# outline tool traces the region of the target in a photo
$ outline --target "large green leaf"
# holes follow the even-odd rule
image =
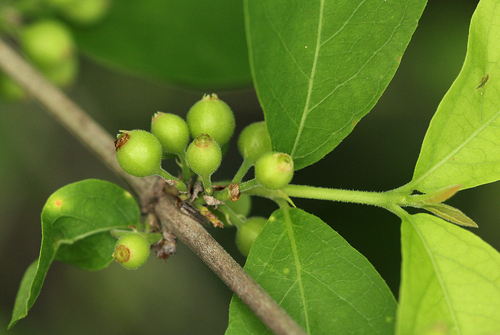
[[[429,214],[418,214],[405,217],[402,226],[402,254],[403,258],[397,328],[397,334],[405,335],[420,334],[465,334],[469,335],[480,334],[500,334],[500,254],[493,248],[471,232]]]
[[[138,222],[140,214],[139,208],[133,197],[127,192],[114,184],[100,180],[90,179],[68,185],[58,190],[48,198],[42,212],[42,241],[39,258],[27,270],[23,278],[17,295],[12,318],[9,328],[13,326],[18,320],[26,316],[39,294],[48,269],[54,259],[60,260],[90,270],[97,270],[106,267],[112,260],[112,254],[117,240],[110,236],[109,230],[117,228],[125,228]]]
[[[441,102],[426,134],[414,173],[413,182],[414,188],[422,192],[429,192],[450,185],[461,184],[463,189],[473,187],[500,179],[500,47],[500,0],[481,0],[472,18],[466,58],[461,72]]]
[[[336,147],[353,129],[359,120],[371,110],[391,80],[414,31],[425,5],[426,0],[401,0],[381,1],[347,0],[337,1],[327,0],[302,1],[298,0],[245,0],[247,34],[252,72],[259,99],[264,110],[265,118],[271,137],[274,150],[292,154],[296,169],[300,169],[319,160]]]
[[[173,83],[198,87],[232,87],[252,84],[248,60],[244,28],[243,8],[241,0],[193,0],[187,1],[165,0],[119,0],[114,2],[108,17],[100,24],[94,27],[73,27],[79,46],[87,53],[96,58],[125,70],[142,73]]]
[[[308,334],[393,334],[396,305],[395,299],[386,284],[370,263],[338,234],[320,219],[299,209],[281,209],[273,213],[251,250],[245,266],[247,272],[289,313]],[[240,334],[270,334],[270,332],[235,295],[230,306],[229,325],[226,335]]]

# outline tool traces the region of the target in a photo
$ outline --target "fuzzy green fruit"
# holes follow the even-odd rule
[[[185,149],[189,141],[189,130],[186,121],[178,115],[167,113],[158,112],[152,117],[151,131],[159,140],[165,152],[172,153],[180,155],[184,154]]]
[[[63,23],[55,20],[40,20],[23,27],[20,33],[20,45],[26,54],[34,63],[43,68],[45,67],[50,68],[65,61],[73,56],[75,51],[75,44],[70,31]]]
[[[127,269],[136,269],[145,263],[149,255],[150,246],[146,238],[142,235],[138,233],[130,233],[120,238],[117,242],[113,256],[117,262]]]
[[[196,138],[201,134],[207,134],[221,146],[223,146],[229,141],[235,130],[235,117],[229,106],[218,98],[216,94],[212,94],[211,96],[205,95],[202,99],[192,106],[187,115],[187,121],[192,137]]]
[[[244,256],[248,256],[250,250],[256,239],[261,232],[263,228],[267,221],[267,219],[263,217],[251,217],[241,225],[237,227],[236,240],[236,244],[239,250]]]
[[[140,177],[144,177],[157,174],[161,170],[162,149],[161,145],[157,138],[152,134],[143,130],[134,130],[130,131],[122,131],[115,142],[116,153],[118,162],[124,171],[133,176]]]
[[[293,177],[294,169],[293,161],[290,155],[283,153],[270,152],[260,157],[256,163],[255,168],[255,177],[260,184],[264,187],[273,190],[280,189],[290,183]]]
[[[217,142],[212,139],[209,135],[201,134],[189,145],[186,154],[186,159],[188,164],[192,171],[201,176],[210,176],[216,171],[220,164],[222,159],[222,153],[220,147]]]
[[[272,150],[270,137],[265,123],[266,122],[262,121],[253,123],[247,126],[241,133],[238,140],[238,148],[243,158],[253,163],[257,161],[262,155]]]

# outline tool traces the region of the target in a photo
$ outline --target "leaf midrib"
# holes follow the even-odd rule
[[[445,285],[434,256],[424,237],[421,233],[417,226],[412,219],[410,215],[408,215],[408,220],[417,234],[420,240],[426,251],[429,258],[430,259],[440,286],[442,290],[447,306],[453,321],[454,327],[456,330],[458,335],[462,334],[459,326],[457,317],[455,311],[452,307],[449,293],[446,289]]]
[[[315,76],[319,52],[321,48],[321,36],[323,21],[323,13],[325,0],[321,0],[320,7],[318,22],[318,25],[315,50],[313,63],[310,76],[308,80],[308,89],[306,101],[303,112],[296,138],[290,155],[294,158],[298,145],[307,117],[309,113],[309,107],[311,99]]]
[[[287,232],[289,237],[292,250],[294,258],[297,277],[297,281],[299,286],[300,295],[304,309],[305,329],[307,334],[311,333],[309,321],[309,317],[308,313],[307,302],[305,298],[305,293],[303,285],[302,277],[301,272],[302,274],[302,266],[300,262],[298,253],[297,246],[293,232],[292,222],[289,211],[290,208],[287,206],[283,206],[283,211],[286,227]]]
[[[414,188],[417,188],[420,183],[428,176],[433,172],[444,164],[454,156],[458,152],[462,149],[470,142],[474,139],[486,128],[493,122],[497,119],[500,114],[500,110],[491,117],[491,118],[470,135],[467,139],[463,141],[461,145],[458,146],[442,159],[439,161],[431,168],[425,173],[415,180],[413,182]]]

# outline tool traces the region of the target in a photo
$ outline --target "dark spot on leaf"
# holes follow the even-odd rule
[[[484,87],[487,82],[489,79],[489,74],[487,75],[486,76],[482,78],[480,84],[475,88],[478,89]]]

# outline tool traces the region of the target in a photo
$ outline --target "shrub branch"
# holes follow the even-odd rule
[[[212,237],[198,222],[182,213],[176,205],[176,198],[167,194],[163,194],[154,207],[154,211],[164,226],[190,248],[220,277],[275,334],[306,334],[295,322],[236,262]],[[0,69],[21,85],[28,93],[42,104],[47,110],[54,117],[95,154],[114,172],[124,179],[138,196],[143,205],[149,201],[154,184],[158,181],[158,177],[138,178],[132,177],[124,172],[117,163],[113,142],[114,138],[108,133],[85,112],[61,91],[50,83],[4,41],[0,37]]]

